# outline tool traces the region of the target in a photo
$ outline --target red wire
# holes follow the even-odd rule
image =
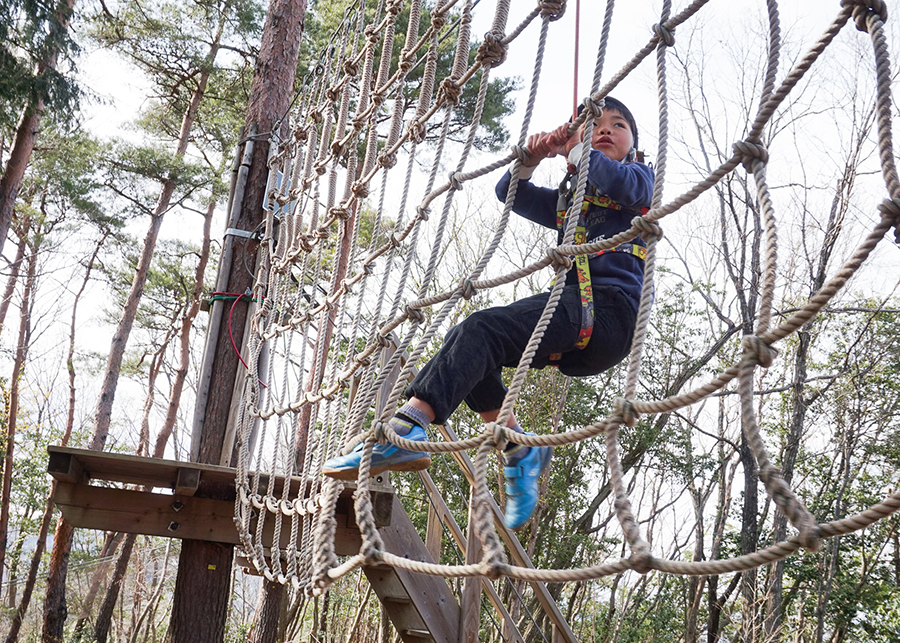
[[[238,302],[242,300],[243,295],[235,293],[225,293],[217,292],[212,295],[224,295],[235,296],[232,306],[229,313],[227,326],[230,340],[234,350],[245,369],[250,370],[249,367],[243,358],[233,336],[232,327],[232,318],[235,307]],[[267,385],[258,379],[259,384],[264,388],[268,388]]]
[[[578,78],[579,46],[580,14],[580,0],[576,0],[575,28],[574,49],[574,70],[573,93],[573,120],[577,119],[578,111]]]

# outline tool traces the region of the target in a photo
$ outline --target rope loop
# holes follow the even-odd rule
[[[453,190],[459,191],[463,189],[462,183],[459,177],[459,173],[455,172],[451,172],[448,179],[450,185]]]
[[[633,428],[639,418],[640,414],[636,411],[632,402],[625,398],[618,398],[615,403],[614,412],[614,416],[628,427]]]
[[[888,11],[886,2],[883,0],[842,0],[841,6],[854,6],[852,14],[853,19],[858,30],[864,32],[868,32],[867,21],[870,15],[879,17],[882,22],[886,22],[888,18]]]
[[[747,354],[754,356],[758,364],[765,368],[769,368],[778,354],[778,351],[767,344],[760,338],[755,335],[746,335],[742,341],[742,346]]]
[[[380,152],[378,156],[378,164],[382,167],[386,169],[392,168],[396,165],[397,161],[397,154],[388,154],[384,152]]]
[[[447,77],[442,80],[439,85],[439,95],[438,102],[447,102],[451,104],[455,107],[459,104],[459,100],[462,92],[462,88],[458,86],[453,78]]]
[[[639,230],[642,238],[649,243],[655,241],[660,241],[663,237],[663,230],[657,223],[646,219],[641,216],[635,216],[631,222],[632,226]]]
[[[418,323],[425,323],[425,316],[421,310],[416,308],[412,308],[411,306],[407,306],[405,310],[408,318]]]
[[[424,208],[421,206],[417,206],[416,211],[419,219],[424,222],[428,220],[430,212],[430,208]]]
[[[674,29],[668,29],[659,23],[655,23],[652,28],[654,32],[667,47],[671,47],[675,45]]]
[[[585,98],[583,103],[585,111],[594,119],[601,117],[605,106],[605,99],[600,99],[599,101],[595,101],[592,97],[589,96]]]
[[[463,279],[460,285],[460,291],[464,299],[469,300],[475,295],[477,294],[477,290],[474,285],[473,281],[467,278]]]
[[[540,9],[540,15],[552,22],[560,19],[565,14],[566,6],[566,0],[539,0],[538,5]]]
[[[573,263],[570,257],[561,253],[558,248],[548,248],[547,255],[551,262],[551,264],[555,270],[559,270],[561,268],[568,270],[572,267]]]
[[[504,42],[504,33],[491,31],[485,34],[484,40],[479,47],[476,57],[478,64],[487,69],[498,67],[506,60],[508,47]]]
[[[747,172],[752,174],[754,171],[754,161],[757,159],[764,164],[768,161],[769,157],[768,152],[764,145],[747,141],[739,141],[733,144],[733,151],[742,158],[742,165]]]

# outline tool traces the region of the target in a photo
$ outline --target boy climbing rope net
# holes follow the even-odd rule
[[[502,379],[502,367],[516,367],[548,300],[548,291],[502,306],[476,312],[450,330],[440,351],[424,366],[405,391],[408,399],[391,421],[391,428],[399,435],[414,441],[428,441],[424,427],[431,423],[443,424],[463,400],[487,422],[496,422],[507,390]],[[626,244],[591,255],[577,255],[567,273],[562,295],[532,363],[532,369],[556,364],[564,374],[580,376],[600,373],[620,362],[630,349],[643,280],[645,247],[639,237]],[[625,104],[606,96],[604,109],[592,127],[586,190],[575,234],[575,243],[595,242],[629,229],[632,219],[651,204],[654,176],[650,167],[636,160],[638,136],[635,120]],[[512,211],[539,225],[558,230],[561,241],[567,214],[573,207],[572,179],[582,156],[582,129],[570,134],[568,122],[549,133],[533,134],[527,141],[528,157],[521,169]],[[521,528],[532,515],[538,499],[538,479],[550,463],[552,447],[531,447],[509,442],[503,451],[507,501],[505,524],[512,529]],[[407,450],[390,443],[375,445],[370,472],[422,470],[430,465],[429,453]],[[568,158],[568,171],[558,190],[534,185],[529,181],[540,161],[560,155]],[[361,442],[350,453],[329,459],[322,468],[325,475],[346,480],[356,479],[364,449]],[[496,186],[497,197],[505,201],[512,177],[508,171]],[[518,433],[526,433],[511,414],[506,425]]]

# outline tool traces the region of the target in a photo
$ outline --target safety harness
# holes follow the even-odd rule
[[[594,304],[589,263],[590,257],[613,252],[630,254],[643,261],[646,257],[647,248],[637,243],[630,242],[592,254],[579,254],[574,257],[581,299],[582,309],[581,327],[576,345],[576,349],[584,349],[590,341],[594,324]],[[587,241],[586,237],[587,231],[584,218],[584,214],[592,205],[613,210],[630,210],[605,195],[585,195],[583,201],[574,238],[574,244],[583,244]],[[559,186],[559,196],[557,208],[557,226],[560,231],[564,230],[569,203],[573,196],[570,182],[574,174],[568,173]],[[558,363],[563,355],[558,353],[550,356],[550,364]],[[640,208],[640,215],[646,214],[648,208]]]

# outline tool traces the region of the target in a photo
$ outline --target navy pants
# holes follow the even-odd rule
[[[475,312],[449,331],[441,349],[422,369],[407,388],[406,397],[416,397],[430,404],[436,413],[435,423],[442,425],[463,400],[475,412],[485,412],[500,409],[507,390],[502,379],[502,368],[517,366],[549,297],[548,291],[514,302],[509,305]],[[615,287],[594,286],[594,327],[589,344],[583,351],[575,348],[581,325],[581,299],[578,285],[567,285],[542,339],[531,368],[542,368],[548,365],[550,356],[555,353],[568,353],[563,361],[590,361],[579,366],[572,374],[598,373],[613,367],[628,354],[634,329],[636,313],[628,297]]]

